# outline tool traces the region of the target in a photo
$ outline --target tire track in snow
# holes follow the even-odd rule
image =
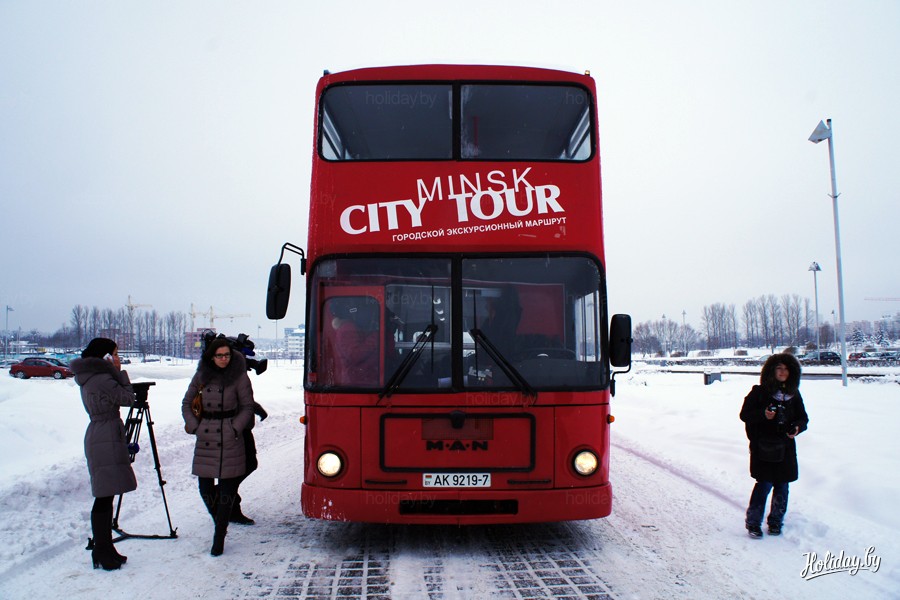
[[[718,489],[711,486],[693,477],[684,471],[673,467],[672,465],[649,454],[628,446],[615,442],[611,442],[611,446],[618,450],[626,453],[645,461],[666,472],[685,481],[694,487],[700,489],[742,511],[746,508],[731,497],[723,493]]]

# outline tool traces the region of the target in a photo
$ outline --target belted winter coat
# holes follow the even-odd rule
[[[93,496],[98,498],[119,495],[136,489],[137,484],[127,447],[124,424],[120,415],[120,407],[133,405],[135,398],[127,372],[118,370],[113,364],[100,358],[90,357],[71,360],[70,367],[75,374],[75,381],[79,386],[83,405],[90,419],[84,438],[84,445]]]
[[[785,434],[799,428],[798,434],[807,429],[809,420],[803,401],[798,389],[800,380],[800,365],[796,358],[788,354],[775,354],[767,360],[761,372],[760,385],[755,385],[745,399],[740,414],[741,420],[745,422],[745,430],[749,441],[750,457],[750,474],[755,480],[783,483],[797,481],[799,473],[795,440]],[[783,364],[789,369],[789,379],[781,385],[775,378],[774,371],[777,364]],[[778,407],[776,417],[770,420],[765,417],[766,409],[774,405]]]
[[[232,478],[244,475],[247,471],[243,430],[252,428],[254,423],[252,386],[247,373],[246,361],[240,352],[232,352],[232,357],[225,368],[219,369],[204,359],[200,360],[197,371],[191,381],[183,400],[182,409],[186,433],[197,435],[191,473],[197,476],[208,478]],[[191,411],[191,401],[202,388],[203,417],[199,420]]]

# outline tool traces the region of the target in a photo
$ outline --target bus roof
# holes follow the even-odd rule
[[[588,72],[582,74],[552,69],[534,67],[485,65],[428,64],[418,65],[373,67],[355,69],[331,74],[326,70],[321,82],[322,87],[337,83],[368,81],[465,80],[470,81],[489,80],[567,82],[591,86],[593,81]]]

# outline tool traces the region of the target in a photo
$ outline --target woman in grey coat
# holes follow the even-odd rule
[[[87,346],[79,359],[72,360],[70,365],[80,389],[83,405],[90,418],[84,440],[85,455],[90,476],[92,492],[95,499],[91,514],[93,538],[92,559],[94,568],[101,566],[106,570],[118,569],[128,558],[117,553],[113,544],[111,532],[114,496],[134,490],[137,486],[128,451],[124,425],[120,415],[120,406],[132,406],[135,398],[127,372],[121,370],[116,342],[106,338],[95,338]]]
[[[222,554],[229,519],[239,484],[247,469],[243,431],[253,426],[253,393],[244,357],[240,352],[233,352],[227,339],[220,337],[207,344],[183,400],[182,410],[186,432],[196,436],[192,473],[198,476],[200,495],[215,523],[215,531],[211,554],[217,556]],[[199,417],[192,411],[192,402],[199,392],[201,396],[202,411]]]

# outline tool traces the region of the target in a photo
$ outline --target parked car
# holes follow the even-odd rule
[[[70,366],[66,362],[61,360],[54,357],[41,357],[42,360],[45,360],[53,364],[60,366],[66,367]]]
[[[869,353],[865,352],[853,352],[848,355],[848,361],[856,361],[870,357]]]
[[[882,365],[887,365],[885,366],[893,365],[900,362],[900,352],[896,351],[882,351],[869,354],[869,358]]]
[[[806,364],[818,365],[825,364],[841,364],[841,358],[838,353],[831,351],[813,351],[800,358],[801,363]]]
[[[56,364],[62,362],[57,359],[41,358],[31,357],[12,365],[9,370],[9,374],[14,377],[21,379],[33,377],[52,377],[56,379],[62,379],[75,376],[66,364]]]

